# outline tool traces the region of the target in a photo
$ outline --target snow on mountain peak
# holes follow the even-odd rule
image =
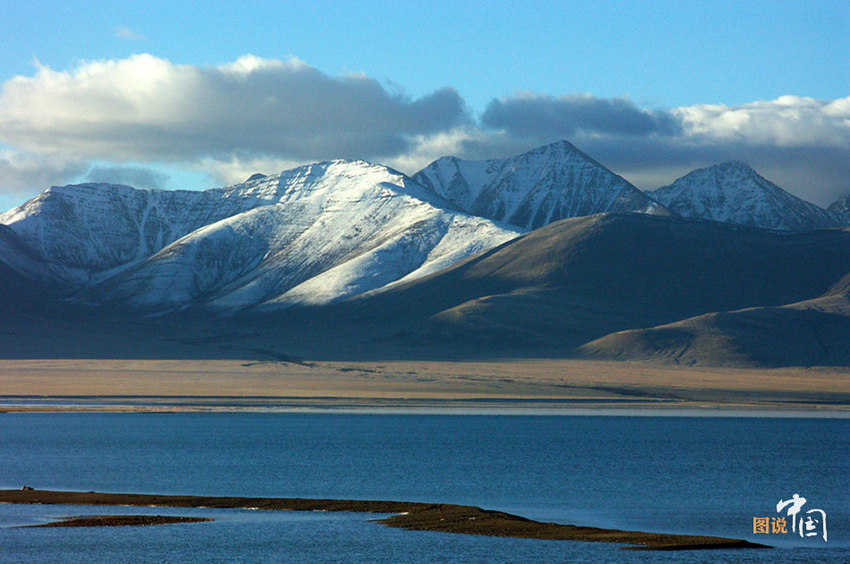
[[[694,217],[781,231],[805,231],[835,227],[836,222],[829,213],[815,205],[794,196],[761,176],[747,164],[739,161],[728,161],[712,166],[695,170],[677,180],[672,184],[650,192],[651,196],[675,213],[685,217]]]
[[[7,225],[45,258],[75,272],[75,277],[89,278],[97,273],[148,257],[174,241],[202,227],[260,206],[311,198],[317,202],[328,197],[331,190],[344,191],[356,199],[363,196],[356,191],[378,184],[404,189],[403,175],[386,168],[362,162],[332,161],[289,170],[275,176],[253,177],[244,183],[202,191],[156,191],[115,184],[93,183],[51,187],[22,205],[0,215],[0,223]]]
[[[51,188],[23,205],[0,216],[0,220],[47,259],[72,273],[63,280],[73,282],[78,290],[77,298],[88,303],[112,304],[154,312],[163,312],[195,305],[231,311],[262,304],[272,307],[301,303],[326,303],[422,276],[518,236],[521,231],[446,209],[443,201],[394,169],[361,161],[336,160],[303,166],[272,176],[255,176],[243,183],[199,192],[157,192],[107,184],[89,184]]]
[[[482,161],[468,161],[452,157],[444,157],[432,163],[413,177],[415,181],[447,200],[465,212],[529,229],[534,229],[563,218],[581,216],[610,211],[632,211],[659,213],[662,207],[626,181],[583,153],[567,141],[559,141],[510,158]]]
[[[196,208],[203,203],[204,194],[199,192],[140,190],[123,185],[99,183],[84,184],[52,187],[20,206],[0,215],[0,223],[6,224],[33,248],[49,261],[75,273],[74,277],[89,278],[93,273],[116,267],[133,260],[139,260],[158,250],[189,230],[199,227],[203,221],[200,217],[193,222],[189,218],[199,215]]]

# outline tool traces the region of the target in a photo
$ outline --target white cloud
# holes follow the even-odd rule
[[[134,30],[128,27],[124,26],[117,26],[115,30],[115,37],[119,39],[130,41],[147,41],[147,38]]]
[[[850,145],[850,98],[826,101],[794,96],[784,96],[770,101],[759,101],[738,106],[712,105],[697,105],[679,108],[671,112],[681,120],[685,136],[718,141],[736,140],[752,145],[774,145],[784,147],[824,146],[835,147],[846,147]]]
[[[229,185],[242,182],[255,173],[271,175],[296,167],[303,163],[283,158],[269,156],[241,158],[237,156],[232,156],[226,159],[203,158],[200,162],[192,167],[196,169],[210,175],[218,185]]]
[[[449,131],[428,135],[420,135],[412,138],[410,149],[402,154],[387,160],[386,164],[406,174],[414,174],[438,158],[445,156],[460,156],[471,157],[470,145],[479,142],[484,142],[487,146],[492,148],[495,144],[495,139],[498,135],[491,132],[485,132],[474,126],[468,125],[455,128]]]
[[[627,98],[598,98],[588,94],[553,95],[526,93],[493,100],[477,122],[466,113],[464,101],[454,89],[444,88],[414,100],[396,86],[383,84],[359,72],[332,77],[293,57],[282,61],[249,55],[215,66],[180,65],[145,53],[123,59],[83,62],[71,70],[59,71],[37,64],[33,76],[16,76],[0,86],[0,138],[13,152],[0,153],[1,195],[41,189],[83,174],[92,160],[107,167],[96,171],[99,176],[141,180],[155,184],[164,181],[133,168],[147,164],[203,172],[222,184],[241,181],[257,171],[269,174],[312,161],[341,158],[361,158],[413,173],[443,155],[475,159],[507,157],[559,139],[568,139],[591,156],[643,188],[655,188],[692,169],[731,159],[744,160],[788,191],[822,205],[850,191],[850,97],[827,101],[791,95],[739,105],[705,104],[662,110],[641,107]]]
[[[115,166],[93,165],[88,171],[85,178],[85,182],[98,182],[127,185],[138,188],[164,189],[168,184],[170,179],[169,175],[151,168],[137,165],[125,165]]]
[[[64,185],[84,172],[88,167],[86,163],[48,155],[34,155],[0,147],[0,213],[20,204],[28,198],[53,185]]]
[[[451,129],[466,120],[463,101],[454,90],[445,88],[415,100],[388,91],[376,81],[357,74],[333,78],[296,59],[284,61],[263,59],[249,55],[224,65],[204,67],[178,65],[146,53],[118,60],[84,62],[71,71],[56,71],[40,65],[34,77],[19,76],[5,82],[0,93],[0,140],[24,150],[114,161],[187,161],[206,157],[227,158],[234,154],[268,155],[302,161],[336,157],[376,158],[397,155],[407,150],[410,137]]]

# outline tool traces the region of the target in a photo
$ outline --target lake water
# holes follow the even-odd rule
[[[470,504],[542,520],[612,528],[728,536],[780,547],[769,551],[628,552],[609,544],[493,538],[391,529],[374,523],[375,515],[145,508],[109,508],[0,505],[0,561],[134,561],[264,561],[463,562],[638,561],[701,562],[850,561],[850,420],[829,418],[576,415],[454,415],[327,413],[237,413],[105,414],[0,414],[0,488],[19,488],[23,483],[41,489],[207,495],[382,499]],[[67,515],[117,513],[121,512],[212,516],[214,522],[150,527],[30,529],[14,528]],[[803,538],[790,534],[753,534],[753,517],[777,517],[776,503],[797,493],[809,500],[802,510],[818,508],[827,513],[828,543],[817,537]]]

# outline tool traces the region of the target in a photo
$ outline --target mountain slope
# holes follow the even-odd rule
[[[0,268],[4,273],[2,289],[21,287],[47,279],[51,279],[56,276],[51,267],[38,253],[25,244],[17,234],[7,226],[0,224]]]
[[[0,307],[7,318],[10,312],[20,313],[24,311],[39,310],[39,304],[47,300],[51,295],[45,295],[45,289],[39,281],[49,276],[49,268],[36,253],[27,247],[13,231],[4,225],[0,225]]]
[[[586,344],[579,349],[585,356],[598,359],[656,361],[664,363],[690,365],[803,366],[850,366],[850,295],[837,294],[779,307],[760,307],[727,312],[712,313],[656,327],[618,332]]]
[[[412,326],[403,330],[404,338],[420,342],[427,339],[450,347],[463,340],[481,355],[571,355],[583,344],[620,330],[651,327],[711,312],[735,310],[750,307],[775,307],[824,296],[850,272],[850,233],[836,230],[790,235],[711,222],[638,214],[604,214],[559,221],[459,264],[446,271],[359,302],[364,316],[391,318],[410,304],[418,304]]]
[[[78,286],[87,283],[97,274],[147,257],[182,236],[206,224],[245,210],[253,203],[230,197],[227,190],[211,190],[202,192],[141,190],[122,185],[88,184],[52,187],[24,204],[0,215],[0,223],[8,226],[51,264],[63,270],[64,279]]]
[[[827,210],[829,212],[835,217],[838,223],[843,226],[850,226],[850,195],[838,200],[830,205]]]
[[[443,209],[445,204],[401,174],[381,166],[361,162],[335,161],[306,166],[231,187],[198,193],[179,219],[161,212],[178,208],[150,202],[139,209],[148,210],[148,217],[156,210],[155,229],[145,230],[141,221],[119,233],[124,254],[111,256],[99,251],[110,247],[109,238],[98,239],[91,234],[109,233],[111,226],[88,229],[94,251],[76,264],[91,270],[113,266],[120,259],[128,262],[91,276],[89,284],[77,298],[87,303],[106,304],[151,312],[162,312],[199,306],[228,311],[259,305],[270,307],[295,304],[326,303],[424,275],[519,235],[518,231],[498,226],[490,221]],[[150,197],[163,199],[164,193],[147,193]],[[125,187],[108,187],[123,194]],[[141,256],[150,249],[156,249],[150,256]]]
[[[418,279],[399,282],[379,293],[365,292],[348,299],[296,308],[244,308],[226,321],[207,309],[176,312],[146,321],[142,331],[137,320],[128,325],[100,308],[69,310],[45,324],[15,321],[15,315],[0,318],[0,355],[49,354],[55,356],[107,354],[118,359],[155,354],[196,355],[200,358],[309,358],[313,359],[450,358],[454,359],[582,356],[704,364],[772,365],[845,364],[849,314],[847,296],[850,286],[850,230],[828,230],[798,234],[784,234],[714,222],[637,214],[602,214],[557,222]],[[187,248],[199,248],[207,228],[227,240],[227,229],[262,229],[261,221],[244,222],[237,215],[176,241],[171,247],[176,256],[189,257]],[[114,301],[150,294],[139,263],[119,274],[131,276],[96,286],[91,291],[115,291]],[[228,294],[224,286],[197,294],[194,303],[203,305]],[[19,277],[17,286],[26,300],[37,300],[30,283]],[[249,236],[239,246],[252,258]]]
[[[414,176],[414,180],[468,213],[512,224],[527,229],[534,229],[561,219],[612,211],[630,211],[650,213],[662,213],[661,206],[629,183],[583,153],[565,140],[511,158],[483,161],[467,161],[452,157],[444,157],[432,163]]]
[[[648,193],[677,215],[775,230],[801,232],[840,226],[831,214],[815,205],[794,196],[762,177],[746,164],[738,162],[726,162],[707,168],[695,170],[671,184]]]

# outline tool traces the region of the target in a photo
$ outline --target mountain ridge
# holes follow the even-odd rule
[[[198,192],[139,191],[122,185],[91,184],[55,188],[0,216],[6,227],[33,241],[40,253],[69,271],[68,281],[83,291],[78,298],[87,303],[123,304],[144,310],[165,311],[204,304],[224,310],[269,303],[327,302],[429,272],[520,234],[518,230],[443,208],[443,202],[395,170],[359,161],[325,161],[227,187]]]
[[[845,226],[850,226],[850,194],[833,202],[827,209],[828,212],[832,213],[840,225]]]
[[[726,161],[712,166],[695,170],[676,180],[670,185],[648,192],[673,212],[684,217],[693,217],[768,229],[797,232],[839,227],[839,223],[831,213],[811,203],[796,197],[766,179],[745,163],[738,161]]]
[[[413,179],[467,213],[505,222],[526,229],[535,229],[561,219],[611,211],[632,211],[644,213],[665,213],[662,206],[621,177],[612,172],[567,141],[559,141],[513,157],[480,161],[468,161],[453,157],[444,157],[435,161],[414,175]]]

